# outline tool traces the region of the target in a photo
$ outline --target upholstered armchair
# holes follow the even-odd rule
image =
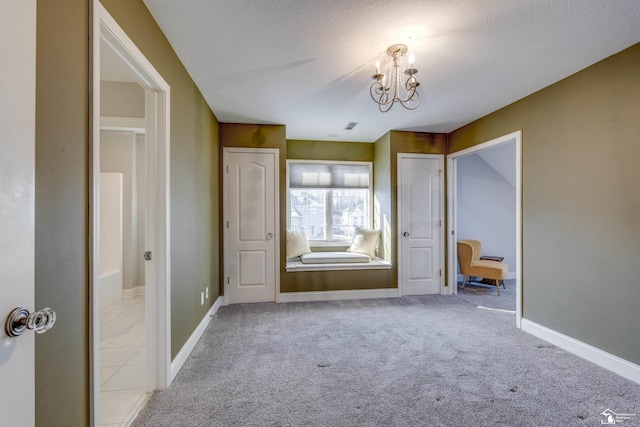
[[[464,290],[467,277],[471,283],[471,277],[480,277],[495,281],[495,285],[497,289],[498,296],[500,296],[500,291],[499,286],[501,281],[504,289],[504,279],[508,271],[508,265],[502,262],[491,260],[484,260],[480,258],[482,246],[480,241],[474,240],[459,240],[457,243],[457,252],[459,264],[461,272],[464,276],[462,287]]]

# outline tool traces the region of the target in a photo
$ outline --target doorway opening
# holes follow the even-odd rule
[[[502,253],[490,254],[505,257],[504,261],[509,265],[509,273],[506,277],[515,281],[515,300],[516,326],[520,327],[522,316],[522,234],[521,211],[522,190],[521,163],[521,131],[518,131],[451,154],[447,155],[448,183],[447,187],[448,201],[448,282],[453,294],[457,294],[458,280],[457,240],[473,238],[480,241],[489,251],[496,250]],[[485,187],[493,201],[493,206],[479,206],[487,200],[480,195]],[[483,220],[481,212],[487,215]],[[495,227],[490,226],[493,221]],[[496,176],[495,180],[489,177]]]
[[[91,409],[92,425],[127,424],[145,403],[149,391],[167,389],[171,381],[170,358],[169,139],[169,86],[98,1],[93,2],[92,86],[91,119],[92,128],[90,150],[91,227],[90,231],[91,293]]]

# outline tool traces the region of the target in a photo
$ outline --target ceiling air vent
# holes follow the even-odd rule
[[[349,122],[344,129],[347,130],[351,130],[360,122]]]

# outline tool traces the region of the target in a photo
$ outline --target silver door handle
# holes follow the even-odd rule
[[[266,237],[266,240],[269,240],[273,238],[273,234],[272,233],[268,233]]]
[[[410,234],[409,233],[405,231],[403,234],[404,237],[409,237]]]
[[[56,314],[52,309],[48,307],[30,314],[28,310],[23,307],[17,307],[8,315],[5,324],[5,331],[8,336],[13,337],[20,336],[26,329],[33,330],[39,334],[45,333],[52,328],[56,320]]]

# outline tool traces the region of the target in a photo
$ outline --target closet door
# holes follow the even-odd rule
[[[276,289],[279,259],[278,216],[278,149],[256,149],[224,148],[225,170],[225,194],[224,198],[226,235],[225,254],[225,268],[226,272],[225,297],[228,304],[276,301]]]
[[[402,154],[398,155],[398,282],[401,295],[440,294],[442,282],[442,211],[443,179],[442,175],[443,163],[443,155]]]

